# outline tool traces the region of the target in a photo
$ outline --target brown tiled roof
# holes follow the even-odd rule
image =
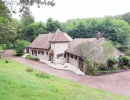
[[[55,34],[53,38],[50,42],[69,42],[70,40],[66,37],[64,33],[58,29]]]
[[[67,36],[67,33],[66,35],[63,31],[62,33],[59,29],[55,32],[57,33],[54,33],[50,34],[52,33],[48,34],[39,34],[39,36],[31,43],[29,47],[32,48],[38,48],[45,49],[49,49],[50,45],[51,47],[50,42],[67,42],[71,41],[71,38]]]
[[[53,39],[54,35],[55,34],[39,34],[37,38],[31,43],[29,47],[32,48],[36,48],[49,49],[50,45],[50,44],[49,40],[50,41]]]

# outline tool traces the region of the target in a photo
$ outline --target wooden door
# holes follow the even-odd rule
[[[53,54],[49,54],[49,61],[52,61],[53,63]]]
[[[51,61],[51,54],[49,54],[49,61]]]
[[[80,57],[79,62],[79,67],[82,72],[83,70],[83,61]]]
[[[29,53],[29,48],[26,48],[26,53]]]

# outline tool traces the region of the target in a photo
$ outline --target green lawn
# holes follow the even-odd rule
[[[1,60],[0,58],[0,100],[130,100],[130,98],[125,97],[116,95],[103,91],[85,86],[83,86],[74,82],[49,75],[36,70],[34,70],[31,72],[27,72],[26,69],[30,67],[21,64],[14,61],[11,61],[11,63],[5,63],[5,60]]]
[[[2,46],[0,44],[0,50],[2,50]]]

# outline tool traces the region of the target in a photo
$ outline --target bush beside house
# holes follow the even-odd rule
[[[38,58],[34,58],[29,55],[28,55],[24,58],[37,61],[41,60]]]
[[[86,68],[86,72],[85,73],[89,75],[100,75],[113,73],[117,72],[121,72],[127,70],[129,70],[130,68],[130,57],[126,56],[121,56],[118,58],[113,58],[115,57],[111,58],[108,58],[107,63],[108,64],[98,63],[94,62],[90,60],[86,60],[86,65],[87,63]]]
[[[26,41],[22,40],[16,40],[16,42],[14,46],[16,51],[16,55],[15,53],[16,56],[20,56],[24,54],[24,50],[30,43]]]

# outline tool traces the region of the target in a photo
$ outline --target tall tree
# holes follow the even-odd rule
[[[54,32],[59,28],[61,28],[60,23],[60,22],[56,20],[55,22],[52,18],[48,18],[47,23],[46,21],[47,30],[50,32]]]
[[[34,18],[32,14],[27,14],[29,15],[22,15],[20,22],[22,28],[26,27],[26,26],[30,25],[30,24],[35,22]]]
[[[1,23],[0,24],[0,44],[8,44],[12,41],[14,41],[14,40],[17,35],[16,31],[14,27],[10,21],[6,19],[3,19],[5,20]]]
[[[113,16],[115,17],[113,18],[120,19],[124,20],[130,24],[130,12],[120,15]]]
[[[22,38],[31,42],[39,35],[37,34],[44,34],[48,33],[47,29],[44,23],[40,22],[38,23],[33,23],[29,25],[25,28],[24,28],[23,32],[24,38]]]
[[[7,6],[5,4],[2,0],[0,0],[0,17],[3,17],[9,19],[11,17],[11,13]]]

